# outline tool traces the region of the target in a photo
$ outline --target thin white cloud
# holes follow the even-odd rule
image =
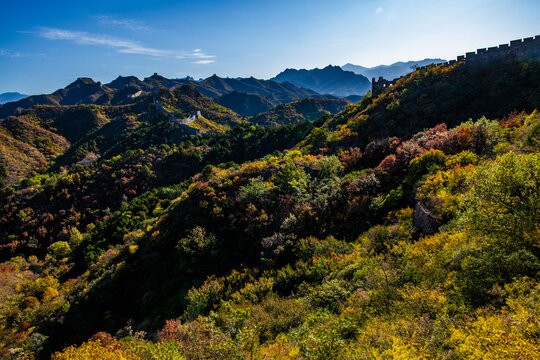
[[[202,65],[210,64],[216,62],[213,60],[198,60],[193,63],[198,64],[204,64]]]
[[[11,59],[20,58],[25,58],[34,57],[43,58],[45,54],[36,54],[20,53],[20,52],[7,49],[0,49],[0,57],[11,58]]]
[[[79,44],[86,45],[107,46],[105,47],[115,48],[118,52],[123,53],[146,55],[161,57],[170,55],[170,51],[166,50],[151,48],[143,46],[135,42],[105,35],[95,35],[82,32],[50,28],[43,28],[38,33],[39,36],[51,40],[67,40],[75,42]]]
[[[105,15],[96,16],[96,18],[100,24],[105,26],[114,27],[124,28],[133,31],[148,31],[153,30],[148,26],[140,22],[132,19],[122,18],[116,18],[111,16]]]
[[[13,51],[6,49],[0,49],[0,57],[15,58],[19,58],[24,56],[21,53]]]
[[[90,34],[86,32],[75,31],[52,28],[41,28],[37,33],[38,36],[51,40],[62,40],[71,41],[81,45],[86,45],[101,46],[115,49],[119,53],[143,55],[157,57],[169,57],[178,59],[189,58],[195,58],[199,59],[214,58],[214,55],[207,55],[200,49],[196,49],[191,52],[187,52],[164,49],[154,48],[145,46],[135,41],[123,39],[107,35],[94,34]]]
[[[197,58],[206,59],[210,58],[214,58],[216,56],[210,55],[208,55],[204,53],[201,49],[194,49],[191,54],[192,57]]]
[[[382,7],[378,7],[375,11],[375,14],[378,15],[382,13],[383,12],[383,8]]]

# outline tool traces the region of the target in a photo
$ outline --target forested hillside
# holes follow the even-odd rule
[[[266,126],[276,126],[296,123],[302,121],[311,121],[316,120],[327,114],[336,114],[344,110],[345,106],[351,102],[345,99],[317,99],[309,98],[302,100],[280,105],[271,110],[257,114],[248,120],[254,124]]]
[[[369,94],[355,105],[343,100],[305,100],[279,107],[249,122],[188,86],[144,96],[129,105],[40,106],[1,122],[1,146],[14,154],[35,154],[32,161],[22,160],[1,169],[8,184],[0,190],[0,339],[0,353],[5,358],[117,359],[532,359],[540,357],[540,224],[540,63],[537,59],[517,58],[488,62],[434,67],[414,72],[374,97]],[[209,130],[194,137],[173,121],[187,116],[199,110]],[[326,114],[320,102],[330,102],[344,110],[334,115]],[[305,121],[297,121],[300,111]]]

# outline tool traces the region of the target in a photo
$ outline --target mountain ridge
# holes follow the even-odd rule
[[[342,69],[353,72],[360,75],[366,76],[368,79],[382,77],[389,80],[403,76],[414,71],[415,67],[419,67],[431,64],[436,64],[445,62],[445,60],[438,58],[427,58],[422,60],[402,61],[396,62],[389,65],[385,65],[383,64],[372,67],[366,67],[349,63],[341,66]]]
[[[8,102],[17,101],[25,98],[29,96],[29,95],[24,94],[16,92],[6,92],[0,94],[0,104],[3,104]]]
[[[285,83],[288,82],[295,85],[295,86],[309,88],[320,93],[333,95],[340,97],[346,97],[352,95],[363,95],[370,90],[371,83],[365,76],[356,74],[351,71],[344,71],[341,67],[329,65],[324,68],[304,69],[294,69],[288,68],[283,71],[269,80]]]
[[[156,73],[141,80],[134,76],[120,76],[105,85],[90,78],[80,77],[65,87],[50,94],[35,95],[16,101],[0,105],[0,119],[16,114],[35,105],[75,105],[80,104],[117,105],[133,103],[136,97],[144,93],[157,92],[161,87],[170,88],[185,85],[193,86],[202,94],[211,98],[218,97],[236,91],[261,95],[269,100],[273,106],[310,97],[329,97],[306,88],[300,88],[290,83],[283,84],[274,81],[251,78],[234,79],[230,78],[224,78],[214,75],[201,81],[197,81],[186,79],[168,79]]]

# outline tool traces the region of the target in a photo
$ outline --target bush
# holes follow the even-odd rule
[[[466,210],[464,221],[470,228],[478,233],[498,238],[503,237],[513,244],[523,239],[531,246],[537,245],[540,234],[539,224],[540,218],[540,154],[520,155],[510,152],[500,156],[492,163],[487,163],[471,173],[468,180],[471,187],[462,207]]]
[[[339,160],[336,156],[326,156],[319,162],[320,166],[320,172],[319,176],[323,178],[331,178],[340,175],[343,171],[343,166]]]
[[[304,169],[300,166],[289,160],[288,160],[275,177],[274,181],[279,188],[282,192],[291,194],[300,195],[304,192],[308,185],[310,180],[310,176],[305,173]]]
[[[71,253],[71,249],[68,242],[64,241],[59,241],[52,244],[48,247],[48,251],[53,257],[57,259],[65,257]]]
[[[446,166],[449,167],[461,166],[465,166],[473,164],[476,164],[478,160],[478,156],[472,152],[468,150],[459,153],[455,155],[449,157],[446,162]]]
[[[78,347],[76,346],[71,346],[65,349],[61,352],[57,352],[55,355],[56,359],[61,360],[93,360],[97,359],[106,360],[127,360],[136,359],[136,358],[127,354],[114,344],[106,345],[102,345],[99,340],[85,342]]]
[[[419,156],[410,161],[410,173],[408,181],[409,185],[414,185],[424,180],[430,175],[442,169],[444,169],[447,158],[445,154],[441,151],[432,149],[425,152]]]
[[[186,237],[181,239],[178,243],[176,247],[183,255],[190,256],[203,257],[208,256],[212,256],[216,255],[216,247],[217,241],[216,237],[212,234],[207,234],[205,229],[199,226],[194,227]]]
[[[247,202],[254,202],[264,200],[266,196],[272,191],[272,186],[269,182],[265,182],[263,178],[259,176],[259,177],[249,179],[248,184],[240,188],[240,195],[243,200]]]

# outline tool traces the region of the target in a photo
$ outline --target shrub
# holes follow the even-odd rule
[[[276,184],[282,192],[291,194],[300,195],[304,192],[308,185],[310,180],[310,176],[305,173],[304,169],[300,166],[289,160],[285,164],[281,169],[276,175],[274,180]]]
[[[493,162],[477,167],[476,171],[472,172],[468,180],[471,188],[462,206],[467,210],[463,219],[471,229],[482,234],[498,237],[504,237],[514,243],[520,239],[528,241],[530,245],[536,244],[540,233],[538,222],[540,218],[540,154],[518,155],[511,152],[500,156]]]
[[[65,349],[61,352],[57,352],[55,355],[56,359],[61,360],[93,360],[97,359],[106,360],[134,360],[138,358],[123,351],[115,344],[104,345],[98,340],[86,342],[79,346],[71,346]]]
[[[340,175],[343,170],[343,166],[339,160],[336,156],[326,156],[319,162],[320,166],[320,172],[319,176],[323,178],[329,178]]]
[[[48,247],[48,251],[51,255],[57,259],[62,258],[70,254],[71,250],[71,249],[68,242],[64,241],[59,241],[52,244]]]
[[[207,234],[205,228],[197,226],[192,229],[186,237],[181,239],[178,243],[176,247],[182,254],[189,256],[195,256],[199,257],[210,256],[214,256],[215,254],[217,241],[216,237],[212,234]]]
[[[247,202],[254,202],[264,200],[266,196],[272,191],[272,186],[269,182],[265,182],[263,178],[259,176],[259,177],[249,179],[248,184],[240,188],[240,195],[243,200]]]
[[[449,167],[462,166],[473,165],[477,163],[478,161],[478,156],[472,152],[468,150],[466,150],[454,155],[449,157],[446,161],[446,166]]]
[[[419,156],[410,161],[410,173],[408,181],[410,185],[414,185],[424,180],[428,176],[444,168],[447,158],[445,154],[441,151],[432,149],[425,152]]]
[[[306,308],[300,301],[292,299],[284,299],[276,297],[270,297],[259,304],[250,307],[250,312],[251,316],[249,322],[254,325],[257,325],[260,331],[260,337],[263,342],[275,339],[275,337],[281,333],[287,333],[290,329],[298,326],[302,323],[303,319],[307,312]]]

